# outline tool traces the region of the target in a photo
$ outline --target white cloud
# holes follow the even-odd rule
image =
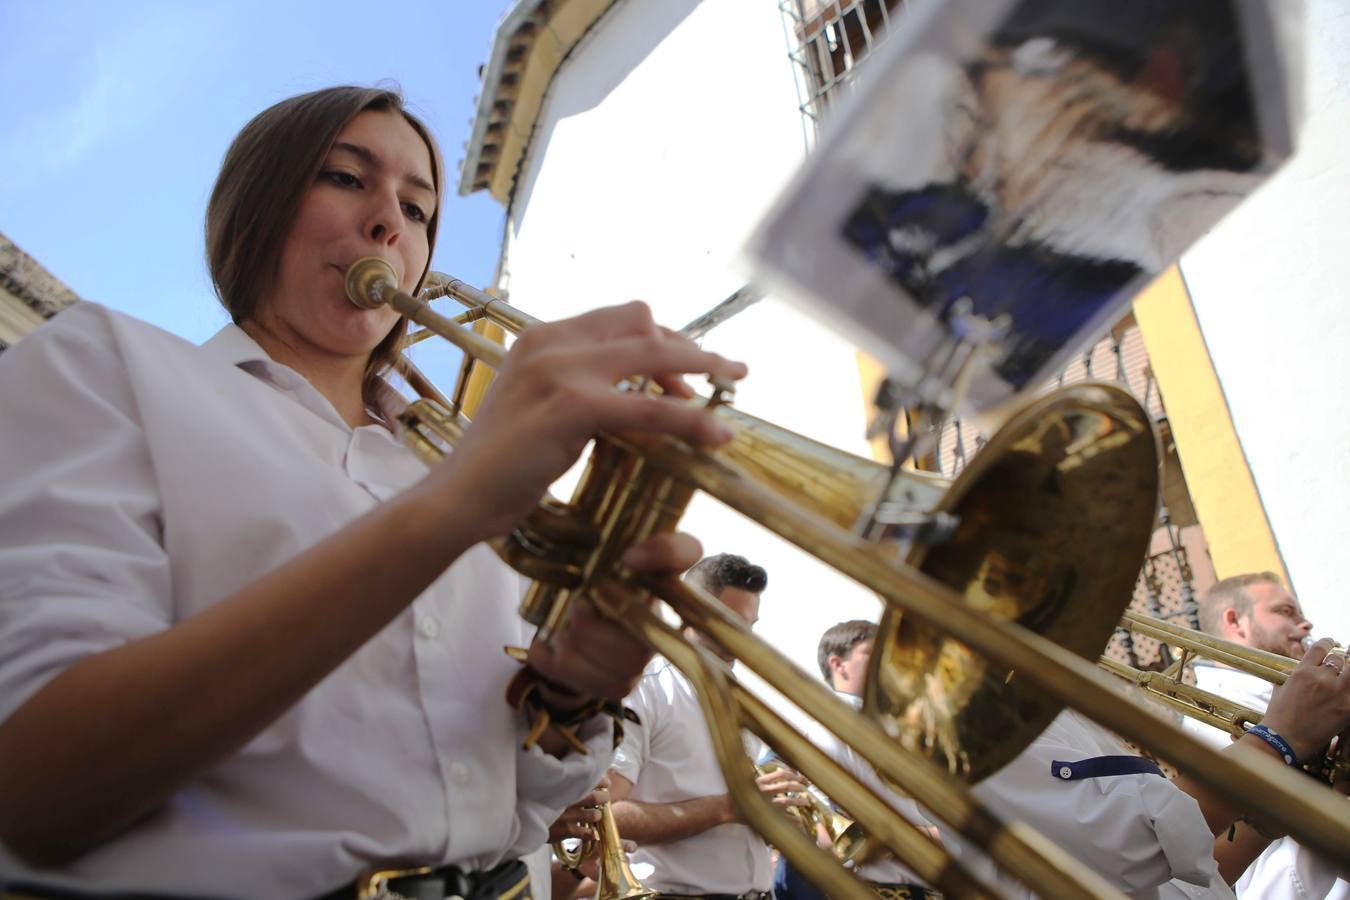
[[[23,42],[22,59],[12,59],[4,79],[13,87],[22,88],[9,101],[10,126],[0,138],[0,166],[9,190],[28,188],[68,171],[98,147],[136,133],[174,102],[200,77],[202,67],[222,54],[200,52],[204,43],[217,52],[228,22],[223,15],[213,10],[166,4],[138,8],[121,6],[104,22],[100,13],[75,17],[57,14],[25,23],[33,33]]]

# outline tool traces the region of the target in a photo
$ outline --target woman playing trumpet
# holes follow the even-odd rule
[[[626,695],[650,654],[581,604],[550,646],[531,645],[524,669],[501,651],[522,641],[516,577],[482,543],[516,526],[598,430],[643,429],[711,445],[730,437],[705,411],[612,386],[625,376],[651,377],[676,397],[688,393],[679,376],[698,372],[736,380],[745,368],[659,329],[639,302],[539,327],[518,340],[463,444],[429,471],[395,437],[398,399],[383,380],[396,361],[406,322],[387,309],[358,309],[344,297],[344,269],[359,256],[380,256],[392,266],[404,291],[416,291],[430,266],[444,180],[438,149],[426,129],[392,92],[343,86],[294,97],[259,114],[227,152],[207,213],[208,266],[232,322],[201,348],[92,303],[69,310],[0,359],[0,459],[0,845],[0,878],[39,896],[60,891],[223,897],[351,896],[358,872],[396,858],[427,870],[388,883],[411,894],[426,879],[447,893],[493,896],[519,887],[517,857],[540,846],[559,811],[594,785],[609,763],[613,727],[605,716],[586,717],[574,730],[585,756],[554,729],[522,750],[527,719],[504,702],[508,683],[525,681],[532,706],[564,714]],[[637,571],[681,571],[700,556],[692,538],[667,535],[630,548],[624,562]]]

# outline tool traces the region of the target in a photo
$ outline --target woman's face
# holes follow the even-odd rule
[[[427,263],[429,250],[428,225],[436,204],[431,155],[425,142],[399,112],[368,110],[357,115],[339,133],[316,178],[302,198],[282,250],[276,280],[260,300],[253,318],[257,326],[298,353],[365,359],[393,327],[399,315],[387,307],[371,310],[359,309],[346,299],[344,284],[347,267],[361,256],[377,256],[392,264],[404,291],[411,292]]]

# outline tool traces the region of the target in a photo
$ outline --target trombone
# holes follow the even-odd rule
[[[1155,639],[1180,650],[1178,657],[1162,671],[1139,670],[1103,655],[1099,661],[1100,666],[1139,688],[1148,696],[1174,711],[1227,733],[1235,740],[1261,721],[1263,713],[1183,681],[1183,672],[1194,659],[1203,657],[1247,673],[1277,686],[1282,685],[1298,661],[1277,654],[1237,644],[1151,616],[1126,610],[1120,628]],[[1347,735],[1343,734],[1334,749],[1330,748],[1320,759],[1310,761],[1303,766],[1309,773],[1332,784],[1350,778],[1350,753],[1347,749]]]
[[[696,489],[710,494],[880,595],[886,606],[874,650],[862,716],[764,642],[711,597],[673,577],[636,577],[689,625],[720,645],[828,730],[840,736],[881,775],[981,848],[1001,868],[1044,896],[1121,896],[1099,876],[1022,823],[1004,821],[974,800],[963,781],[992,771],[1022,750],[1065,704],[1076,708],[1218,791],[1245,785],[1248,805],[1333,861],[1346,859],[1350,827],[1337,800],[1258,752],[1218,754],[1142,709],[1120,702],[1114,685],[1093,663],[1119,619],[1152,528],[1157,490],[1157,442],[1147,415],[1130,395],[1109,386],[1078,383],[1032,402],[1016,413],[935,504],[961,524],[944,544],[911,552],[908,566],[899,564],[891,547],[866,540],[850,530],[863,509],[840,498],[876,497],[856,473],[876,464],[830,468],[842,451],[812,455],[819,446],[762,422],[761,433],[774,435],[768,456],[749,460],[736,443],[709,453],[668,438],[629,433],[599,436],[571,501],[546,500],[515,533],[495,545],[508,564],[535,580],[520,610],[545,639],[562,620],[569,599],[600,579],[626,577],[617,557],[631,542],[674,527]],[[830,897],[864,899],[873,895],[759,794],[739,740],[745,726],[858,819],[865,830],[936,889],[967,898],[995,893],[735,680],[726,666],[643,605],[602,610],[683,671],[697,691],[729,792],[747,822]],[[388,263],[368,257],[351,264],[346,284],[349,300],[366,308],[386,304],[452,342],[477,362],[499,367],[505,348],[458,326],[484,318],[519,333],[537,320],[455,279],[443,279],[418,299],[401,292]],[[410,446],[427,460],[439,459],[467,423],[463,408],[439,409],[424,399],[411,403],[401,418]],[[470,310],[459,323],[428,308],[429,299],[451,296]],[[709,405],[727,416],[727,386],[714,384]],[[804,490],[794,474],[804,470],[825,488]]]

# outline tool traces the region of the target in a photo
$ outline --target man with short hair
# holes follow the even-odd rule
[[[823,679],[837,691],[852,696],[861,696],[870,657],[871,648],[877,629],[876,624],[865,620],[856,619],[838,623],[827,630],[818,643],[817,660]]]
[[[1304,616],[1298,601],[1282,584],[1277,576],[1269,571],[1230,577],[1216,583],[1206,594],[1199,607],[1200,628],[1206,633],[1234,643],[1296,659],[1303,657],[1312,625]]]
[[[1206,593],[1198,608],[1201,631],[1232,643],[1296,659],[1302,658],[1313,625],[1305,617],[1298,601],[1273,572],[1236,575],[1217,582]],[[1222,877],[1234,886],[1239,897],[1282,898],[1350,898],[1350,884],[1292,839],[1284,837],[1273,841],[1243,822],[1234,829],[1231,842],[1224,834],[1215,843],[1215,855]],[[1272,696],[1273,685],[1260,677],[1202,658],[1193,665],[1197,687],[1263,713]],[[1183,721],[1184,728],[1199,739],[1219,749],[1228,745],[1232,737],[1225,732],[1189,717]]]
[[[817,661],[824,680],[855,707],[860,705],[877,625],[865,620],[849,620],[834,625],[823,634],[818,644]],[[914,800],[895,791],[880,781],[873,767],[860,758],[854,750],[836,736],[819,729],[816,734],[817,743],[838,763],[888,801],[893,808],[910,821],[931,832],[933,828]],[[871,859],[866,859],[853,866],[855,874],[870,885],[882,900],[937,897],[942,896],[924,885],[916,874],[892,855],[884,854]]]
[[[722,900],[770,900],[774,880],[769,848],[757,834],[739,820],[728,795],[696,693],[686,678],[667,661],[657,656],[625,703],[637,714],[640,724],[628,723],[611,771],[612,810],[621,836],[639,845],[632,858],[637,877],[663,897],[704,897]],[[739,556],[722,554],[703,559],[685,575],[685,580],[710,594],[752,626],[758,620],[760,597],[768,582],[764,569]],[[804,786],[793,772],[782,770],[759,778],[760,789],[778,806],[804,806]],[[690,637],[731,665],[735,659],[703,636],[690,631]]]

